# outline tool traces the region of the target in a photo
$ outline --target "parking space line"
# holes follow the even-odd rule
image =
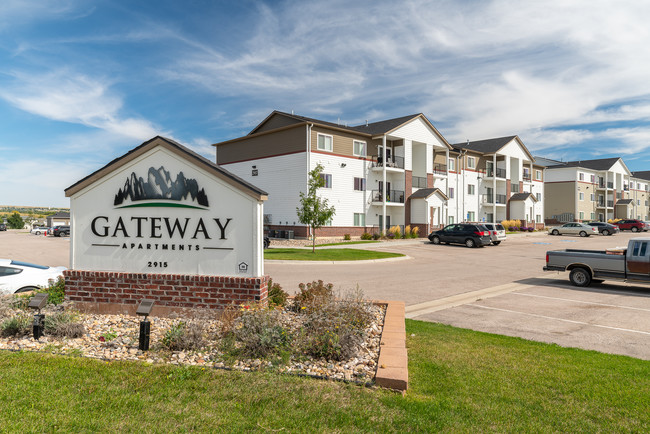
[[[641,334],[650,336],[650,332],[636,330],[602,325],[560,318],[536,314],[522,312],[513,310],[498,308],[491,307],[475,304],[470,304],[470,306],[479,308],[484,309],[498,311],[523,315],[546,319],[575,324],[590,326],[594,327],[607,329],[627,332]]]
[[[595,302],[576,300],[568,298],[553,297],[541,295],[525,293],[514,293],[514,295],[524,296],[531,297],[535,297],[554,300],[565,301],[570,301],[570,302],[586,304],[603,306],[617,308],[650,312],[650,309],[639,308],[621,305],[617,305]]]

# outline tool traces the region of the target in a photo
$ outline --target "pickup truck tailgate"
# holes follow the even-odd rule
[[[625,273],[626,264],[624,255],[618,255],[608,254],[604,251],[597,251],[575,250],[567,249],[547,252],[548,257],[547,266],[550,270],[557,269],[565,269],[572,265],[586,265],[594,271]]]

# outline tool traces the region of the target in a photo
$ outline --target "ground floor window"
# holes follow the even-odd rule
[[[584,212],[580,211],[579,214],[579,218],[580,220],[584,220]]]
[[[596,213],[592,212],[590,218],[591,220],[595,220],[595,214]]]
[[[536,223],[541,223],[541,215],[537,214],[539,215],[536,215]]]
[[[354,213],[354,226],[365,226],[365,214],[363,213]]]
[[[449,216],[448,219],[448,224],[453,224],[454,222],[454,218],[453,216]]]
[[[470,210],[467,214],[467,220],[471,222],[475,221],[475,212],[471,211]]]
[[[494,218],[494,214],[492,213],[487,213],[487,218],[486,216],[487,222],[495,222]]]

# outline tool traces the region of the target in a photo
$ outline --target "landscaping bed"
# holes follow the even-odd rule
[[[103,359],[108,361],[129,360],[158,364],[190,365],[215,368],[242,370],[267,370],[370,384],[374,382],[386,307],[363,301],[358,291],[351,291],[335,298],[331,285],[320,281],[301,286],[298,295],[289,301],[285,292],[276,284],[271,283],[270,292],[271,307],[256,305],[231,306],[222,313],[211,311],[196,311],[192,319],[151,317],[150,351],[138,350],[139,323],[141,318],[125,315],[102,315],[78,313],[64,304],[51,304],[42,311],[46,316],[45,336],[37,341],[31,335],[33,312],[25,310],[27,297],[6,296],[0,302],[0,350],[35,351]]]

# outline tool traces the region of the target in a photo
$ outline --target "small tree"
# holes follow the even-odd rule
[[[307,224],[311,228],[313,241],[312,252],[315,252],[315,230],[320,228],[328,222],[332,218],[335,213],[334,207],[330,206],[327,199],[320,198],[317,194],[317,189],[325,186],[325,181],[321,174],[323,170],[323,166],[319,163],[313,170],[309,172],[308,189],[307,195],[300,191],[300,207],[297,207],[297,213],[299,221],[303,224]]]
[[[13,229],[22,229],[24,226],[24,222],[20,215],[17,211],[14,211],[7,219],[7,223],[10,228]]]

